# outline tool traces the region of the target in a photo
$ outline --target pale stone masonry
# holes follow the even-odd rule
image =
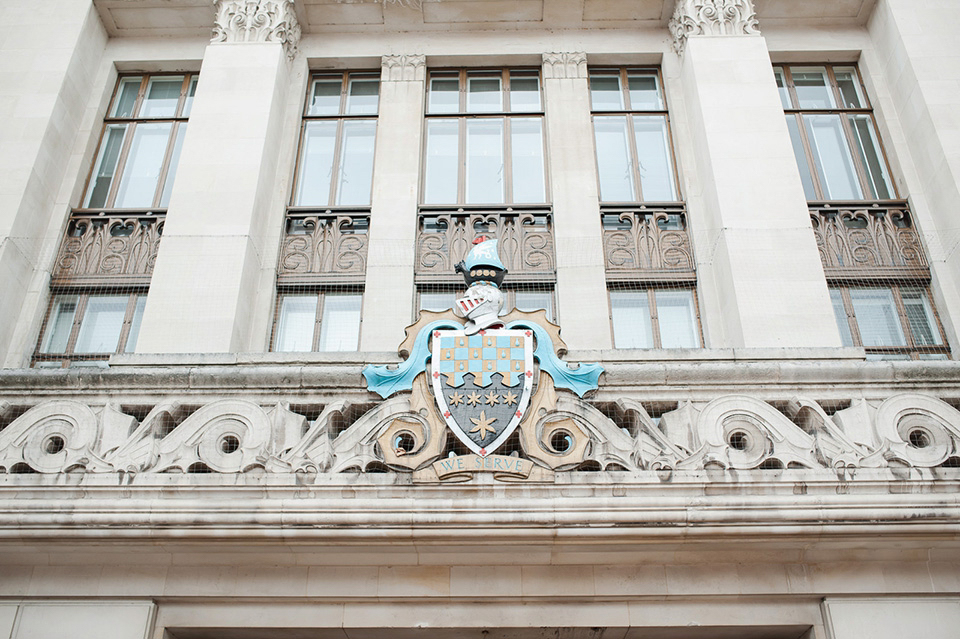
[[[960,210],[960,5],[943,0],[88,0],[0,0],[0,637],[14,639],[400,638],[733,639],[953,639],[960,628]],[[519,219],[527,210],[553,265],[530,280],[551,295],[557,326],[540,311],[507,310],[502,321],[536,342],[535,387],[515,434],[500,449],[467,455],[447,427],[427,341],[464,323],[452,310],[418,314],[422,279],[421,224],[437,213]],[[426,202],[430,122],[504,121],[542,121],[541,147],[524,147],[544,168],[544,202]],[[616,292],[651,305],[664,290],[689,295],[697,348],[616,348],[618,335],[642,333],[642,324],[625,324]],[[540,109],[429,111],[431,91],[467,92],[479,69],[522,92],[535,77]],[[641,122],[657,123],[676,202],[603,200],[605,183],[638,185],[657,173],[633,136]],[[322,353],[320,307],[336,294],[363,299],[353,316],[356,347]],[[176,177],[162,206],[85,208],[97,179],[114,195],[121,180],[139,180],[158,199],[172,166]],[[326,166],[319,192],[370,181],[369,202],[300,202],[293,194],[306,162]],[[863,185],[886,169],[895,197],[814,201],[847,158],[848,179]],[[377,127],[366,154],[344,169],[344,123],[365,120]],[[142,219],[163,229],[156,254],[119,255]],[[150,156],[129,131],[150,132],[173,120],[187,132]],[[607,92],[632,103],[654,94],[665,108],[598,106],[603,79],[633,83]],[[598,153],[601,120],[623,122],[624,158]],[[313,345],[279,353],[280,322],[288,320]],[[665,305],[644,318],[664,343],[677,316]],[[150,281],[126,277],[115,260],[135,258],[150,264]],[[314,306],[312,319],[284,317],[283,294]],[[457,146],[442,174],[462,177],[470,152]],[[150,93],[154,78],[181,77],[181,95]],[[378,77],[376,111],[363,111],[370,94],[349,84]],[[179,105],[181,117],[143,115],[149,101]],[[310,121],[333,142],[304,152]],[[447,258],[471,239],[436,233]],[[134,76],[135,96],[114,95],[119,82]],[[509,155],[513,140],[483,156]],[[125,131],[110,152],[109,130]],[[190,95],[185,73],[200,78]]]

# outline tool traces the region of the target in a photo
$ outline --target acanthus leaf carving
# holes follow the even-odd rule
[[[587,75],[587,63],[586,54],[582,52],[552,52],[542,54],[544,79],[585,79]]]
[[[688,38],[693,35],[760,35],[759,27],[752,0],[677,0],[675,11],[668,25],[673,41],[673,48],[679,54],[683,53]]]
[[[294,0],[215,0],[216,16],[211,43],[258,42],[274,42],[282,44],[290,60],[296,55],[301,35],[301,28],[296,15]]]

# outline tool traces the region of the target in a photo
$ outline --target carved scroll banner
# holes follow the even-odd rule
[[[469,479],[470,475],[477,473],[493,473],[496,479],[507,478],[514,478],[525,479],[529,477],[534,464],[529,460],[509,456],[495,455],[482,456],[471,454],[442,459],[433,463],[432,466],[438,477],[442,480],[458,479],[462,480]]]

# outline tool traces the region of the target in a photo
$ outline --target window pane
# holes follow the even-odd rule
[[[457,202],[458,177],[458,121],[445,119],[427,121],[427,132],[424,200],[426,204],[449,204]]]
[[[864,347],[874,347],[905,346],[905,339],[900,325],[891,289],[850,289],[849,293],[853,304],[855,316]]]
[[[626,202],[635,200],[630,160],[625,117],[595,117],[594,121],[601,200],[609,202]]]
[[[141,325],[147,297],[144,295],[139,295],[136,300],[135,307],[127,340],[124,348],[124,352],[130,353],[135,351]]]
[[[376,114],[378,109],[379,89],[379,80],[374,78],[349,79],[346,113],[351,114]]]
[[[512,118],[511,123],[512,169],[513,201],[517,203],[540,203],[545,201],[544,166],[542,132],[542,121],[538,118]]]
[[[324,299],[319,351],[350,351],[357,350],[358,342],[362,295],[356,294],[325,294]]]
[[[517,291],[515,294],[515,306],[517,310],[530,312],[541,309],[545,309],[547,319],[554,322],[553,303],[553,297],[552,293],[545,291]]]
[[[419,298],[419,308],[422,310],[435,311],[445,311],[453,308],[457,294],[452,292],[441,292],[427,293],[421,292]]]
[[[191,80],[186,97],[185,96],[184,106],[182,112],[182,117],[187,117],[190,115],[197,87],[198,77],[194,76]]]
[[[790,97],[783,70],[780,68],[775,68],[774,73],[782,106],[785,109],[790,109],[791,107]]]
[[[799,126],[795,114],[786,114],[786,121],[798,167],[806,199],[811,200],[817,200],[815,188],[801,137]]]
[[[110,117],[128,118],[133,116],[135,105],[142,79],[140,76],[123,78],[120,84],[113,110]]]
[[[305,123],[304,136],[298,181],[298,191],[295,204],[303,206],[316,205],[327,205],[329,201],[330,182],[333,169],[333,160],[336,137],[337,123],[333,121],[317,121]]]
[[[619,75],[613,74],[590,74],[590,85],[592,109],[600,111],[607,110],[621,110],[624,108],[622,91],[621,91]]]
[[[342,80],[338,78],[336,79],[320,79],[314,80],[308,112],[309,116],[334,115],[338,115],[340,111]]]
[[[503,110],[502,102],[501,81],[500,77],[467,77],[467,111],[472,113],[483,112],[498,112]]]
[[[376,127],[376,122],[369,120],[345,121],[342,143],[337,201],[337,205],[365,205],[370,203]]]
[[[70,296],[56,296],[51,310],[40,349],[42,353],[61,353],[65,352],[74,320],[78,299],[74,294]]]
[[[178,129],[172,152],[171,158],[160,201],[159,206],[164,207],[168,206],[170,196],[175,179],[176,173],[187,126],[187,122],[182,122],[178,125]]]
[[[108,353],[116,351],[120,334],[123,324],[129,297],[125,295],[119,296],[92,296],[88,298],[75,349],[75,353]]]
[[[854,345],[854,343],[844,305],[841,291],[836,289],[830,289],[830,296],[835,317],[843,346],[849,347]]]
[[[85,206],[89,208],[96,208],[105,206],[116,170],[117,163],[127,129],[126,123],[118,125],[109,125],[105,132],[97,158],[95,171],[91,179]]]
[[[455,77],[450,78],[431,78],[429,95],[428,110],[429,113],[457,113],[459,110],[459,80]]]
[[[172,123],[157,123],[155,124],[140,124],[136,127],[130,150],[126,160],[115,204],[119,208],[144,208],[152,206],[170,135]]]
[[[622,292],[612,292],[610,295],[615,344],[615,348],[653,348],[653,343],[651,317],[648,299],[646,291],[626,291]]]
[[[314,329],[316,316],[317,295],[307,295],[303,296],[283,296],[280,314],[277,326],[274,350],[278,352],[308,352],[312,350]]]
[[[916,346],[923,346],[942,345],[942,339],[939,332],[932,307],[925,292],[921,289],[913,288],[903,288],[900,293],[905,309],[912,337]]]
[[[638,160],[638,167],[641,183],[641,196],[644,201],[676,201],[676,197],[674,177],[668,142],[666,120],[664,116],[633,116]]]
[[[893,190],[884,159],[880,151],[880,146],[874,129],[872,120],[869,115],[851,115],[848,116],[857,144],[857,151],[861,160],[867,171],[868,181],[872,197],[880,199],[891,199],[893,195]]]
[[[839,115],[804,115],[803,119],[807,130],[817,170],[826,199],[837,200],[859,200],[863,197],[855,171],[850,150],[843,132]]]
[[[793,67],[791,71],[799,102],[799,108],[817,109],[834,108],[835,104],[831,88],[828,83],[825,67],[813,67],[805,68]]]
[[[846,108],[863,108],[867,106],[864,98],[861,92],[859,80],[855,69],[851,68],[835,68],[834,72],[844,104],[842,106]]]
[[[539,87],[539,78],[534,75],[518,75],[511,72],[510,79],[510,110],[514,112],[528,112],[541,110]]]
[[[504,203],[503,164],[503,119],[469,119],[466,123],[466,204],[486,203]]]
[[[632,73],[628,75],[628,83],[631,109],[636,110],[662,110],[663,108],[659,86],[658,78],[656,73],[648,73],[636,74]]]
[[[657,290],[655,295],[661,342],[661,348],[696,348],[700,347],[693,296],[693,290]]]
[[[172,117],[176,116],[176,111],[184,78],[183,76],[161,76],[159,77],[151,78],[148,84],[143,104],[140,110],[140,117]]]

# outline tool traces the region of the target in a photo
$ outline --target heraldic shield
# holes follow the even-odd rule
[[[533,333],[528,330],[492,329],[469,335],[463,330],[434,330],[432,343],[433,389],[440,411],[450,429],[471,451],[482,456],[491,453],[508,439],[525,415],[530,400],[533,381]]]

